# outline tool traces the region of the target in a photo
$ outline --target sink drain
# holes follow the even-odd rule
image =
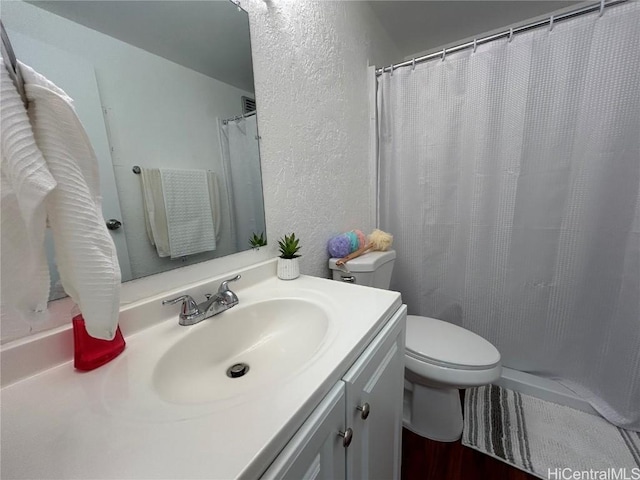
[[[245,363],[237,363],[228,368],[226,373],[228,377],[233,378],[238,378],[244,376],[249,370],[249,365]]]

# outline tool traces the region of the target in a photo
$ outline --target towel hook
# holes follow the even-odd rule
[[[122,226],[122,222],[120,220],[116,219],[108,219],[110,220],[106,221],[106,225],[107,229],[112,230],[117,230]]]

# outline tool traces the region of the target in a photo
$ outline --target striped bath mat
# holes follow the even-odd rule
[[[491,385],[466,390],[464,427],[462,443],[532,474],[544,479],[585,478],[598,478],[640,479],[640,433],[617,428],[600,417],[496,386]]]

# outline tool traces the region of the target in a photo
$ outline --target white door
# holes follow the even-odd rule
[[[404,355],[406,312],[404,304],[378,335],[343,378],[346,384],[347,408],[347,425],[353,429],[353,441],[347,452],[347,477],[351,480],[388,480],[400,478],[404,376]]]

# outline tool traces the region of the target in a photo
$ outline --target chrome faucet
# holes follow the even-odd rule
[[[228,288],[228,283],[239,280],[242,276],[238,275],[222,282],[215,295],[209,294],[205,295],[206,300],[198,305],[190,295],[183,295],[173,299],[163,301],[162,305],[173,304],[182,301],[181,311],[179,315],[179,324],[183,326],[190,326],[198,323],[206,319],[221,313],[238,304],[239,300],[236,294]]]

